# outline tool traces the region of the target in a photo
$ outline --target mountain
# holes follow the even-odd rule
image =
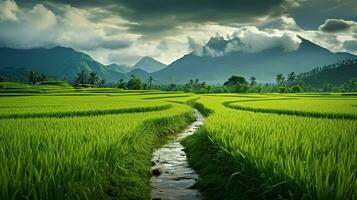
[[[311,42],[305,39],[301,38],[300,47],[294,51],[285,51],[281,46],[252,53],[240,51],[234,51],[226,52],[225,49],[230,41],[226,40],[222,37],[216,37],[210,39],[203,49],[202,55],[192,52],[175,61],[163,69],[152,74],[155,79],[163,83],[186,83],[191,79],[197,79],[212,84],[221,84],[225,81],[232,75],[239,75],[248,78],[252,76],[256,77],[258,82],[274,82],[277,74],[282,73],[286,75],[291,72],[300,73],[308,71],[317,66],[321,66],[334,63],[340,60],[348,59],[357,57],[351,54],[345,53],[334,53]],[[240,43],[239,39],[235,38],[235,42]]]
[[[127,73],[126,75],[129,77],[133,75],[137,77],[143,81],[145,82],[150,76],[151,74],[145,71],[146,70],[138,69],[133,69],[133,70]]]
[[[144,57],[137,63],[133,66],[132,67],[131,69],[141,69],[147,72],[151,73],[162,69],[166,67],[166,65],[150,57],[146,57],[148,56]]]
[[[130,71],[131,69],[130,67],[126,65],[110,64],[111,65],[107,65],[106,68],[112,71],[114,71],[122,73],[126,73]]]
[[[303,73],[298,76],[298,79],[302,80],[304,84],[305,84],[312,87],[320,87],[320,88],[327,84],[329,84],[333,86],[340,86],[347,83],[351,80],[353,79],[357,80],[357,59],[349,59],[351,60],[346,60],[338,62],[334,64],[328,65],[322,67],[316,68],[308,72]]]
[[[7,67],[4,67],[0,68],[0,76],[2,76],[6,78],[5,81],[22,82],[22,83],[27,82],[29,81],[28,74],[29,76],[29,71],[28,71],[24,68]]]
[[[56,79],[66,80],[71,81],[75,78],[76,74],[82,70],[89,72],[94,71],[98,74],[99,78],[104,79],[108,82],[118,81],[120,79],[127,79],[125,74],[108,69],[100,63],[94,60],[86,54],[76,51],[71,48],[58,47],[48,49],[44,48],[24,49],[0,48],[0,68],[18,68],[22,68],[28,71],[33,70],[38,71],[48,76],[54,77]]]

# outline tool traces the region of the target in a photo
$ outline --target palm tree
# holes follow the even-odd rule
[[[117,86],[119,88],[124,89],[126,84],[124,81],[124,79],[120,79]]]
[[[90,72],[89,74],[88,81],[91,85],[95,86],[97,83],[99,79],[96,72],[92,71],[94,72]]]
[[[35,79],[37,79],[37,75],[35,71],[30,71],[29,74],[29,83],[33,85],[35,84],[37,80]]]
[[[253,75],[250,79],[251,81],[250,85],[253,86],[257,83],[256,80],[256,79]]]
[[[296,77],[295,72],[292,72],[288,74],[288,79],[287,77],[288,82],[292,82],[295,81]]]
[[[283,77],[283,73],[282,75],[281,73],[276,76],[276,81],[279,86],[283,85],[283,84],[285,80],[284,75]]]
[[[147,78],[147,82],[148,84],[150,90],[153,84],[154,80],[152,76],[149,76],[148,80]]]
[[[199,79],[195,79],[194,88],[196,88],[197,89],[199,85]]]
[[[78,84],[83,84],[87,83],[88,75],[86,72],[87,71],[82,70],[77,74],[76,81]]]

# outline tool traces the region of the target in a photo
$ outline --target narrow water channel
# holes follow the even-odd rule
[[[187,128],[177,135],[174,139],[155,151],[153,154],[152,165],[152,170],[153,174],[150,180],[151,188],[151,199],[156,200],[195,200],[202,199],[196,184],[198,176],[194,170],[189,166],[185,152],[183,151],[184,147],[179,143],[182,139],[194,133],[202,125],[204,118],[201,113],[194,109],[194,113],[196,120]]]

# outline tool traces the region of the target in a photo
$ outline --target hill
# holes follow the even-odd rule
[[[127,73],[126,75],[129,77],[133,75],[137,77],[143,81],[145,82],[150,76],[151,74],[145,71],[146,70],[138,69],[133,69],[133,70]]]
[[[225,51],[230,41],[226,40],[222,37],[216,37],[210,39],[203,49],[203,55],[198,55],[192,52],[175,61],[162,70],[152,73],[155,79],[164,83],[185,83],[192,79],[197,79],[212,84],[221,84],[225,81],[232,75],[239,75],[248,78],[252,76],[256,77],[258,82],[274,82],[276,75],[280,73],[287,74],[291,72],[300,73],[308,71],[315,67],[330,64],[344,59],[357,58],[356,56],[346,53],[334,53],[311,42],[300,37],[301,41],[299,48],[294,51],[285,51],[281,46],[252,53],[240,51],[233,51],[226,53]],[[208,54],[207,50],[213,50],[222,55],[212,56]],[[236,38],[235,40],[240,40]]]
[[[123,73],[126,73],[130,71],[132,69],[128,66],[124,65],[113,64],[109,64],[111,65],[107,65],[106,68],[112,71]]]
[[[10,68],[15,71],[19,68],[23,68],[23,71],[35,70],[59,80],[65,80],[72,81],[78,72],[84,70],[88,72],[95,71],[101,79],[104,79],[108,82],[114,82],[122,78],[124,79],[128,78],[122,73],[108,69],[103,65],[93,59],[88,55],[77,51],[71,48],[58,47],[48,49],[44,48],[24,49],[0,48],[0,69],[7,68],[9,72]]]
[[[349,60],[346,60],[338,62],[337,63],[316,68],[308,72],[300,74],[298,77],[305,85],[315,88],[321,88],[328,84],[331,86],[339,86],[350,83],[349,82],[354,79],[357,80],[357,59],[353,59]]]
[[[29,80],[28,75],[29,77],[29,71],[28,71],[24,68],[7,67],[3,67],[1,68],[0,69],[0,76],[4,77],[5,79],[5,81],[11,81],[25,83],[26,81],[26,84]]]
[[[140,69],[150,73],[160,70],[161,70],[166,67],[166,65],[150,57],[146,56],[147,57],[144,57],[137,63],[133,66],[132,67],[131,69]]]

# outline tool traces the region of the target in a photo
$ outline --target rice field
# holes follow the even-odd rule
[[[184,128],[193,120],[192,106],[200,110],[207,118],[199,131],[183,141],[190,164],[199,174],[198,188],[207,199],[357,199],[357,95],[329,94],[218,94],[200,95],[178,92],[142,91],[132,91],[108,88],[82,89],[60,86],[39,86],[17,85],[5,83],[0,92],[0,199],[149,199],[150,188],[149,183],[152,152],[161,144],[163,138]]]
[[[191,108],[187,105],[154,100],[144,100],[140,95],[126,96],[109,96],[105,94],[98,96],[49,96],[45,95],[0,97],[1,106],[0,127],[0,199],[147,199],[150,191],[149,183],[151,154],[156,145],[158,138],[184,128],[193,118]],[[151,94],[152,97],[164,94]]]
[[[339,116],[355,116],[357,98],[334,97],[337,99],[319,97],[318,99],[287,97],[281,98],[271,95],[266,98],[232,97],[226,97],[212,96],[200,99],[198,103],[204,105],[204,109],[210,109],[212,114],[207,118],[200,132],[185,141],[191,163],[201,174],[201,187],[210,199],[236,199],[239,193],[241,199],[275,199],[279,198],[296,199],[357,199],[357,123],[356,118],[340,118]],[[207,164],[209,159],[214,167]]]

